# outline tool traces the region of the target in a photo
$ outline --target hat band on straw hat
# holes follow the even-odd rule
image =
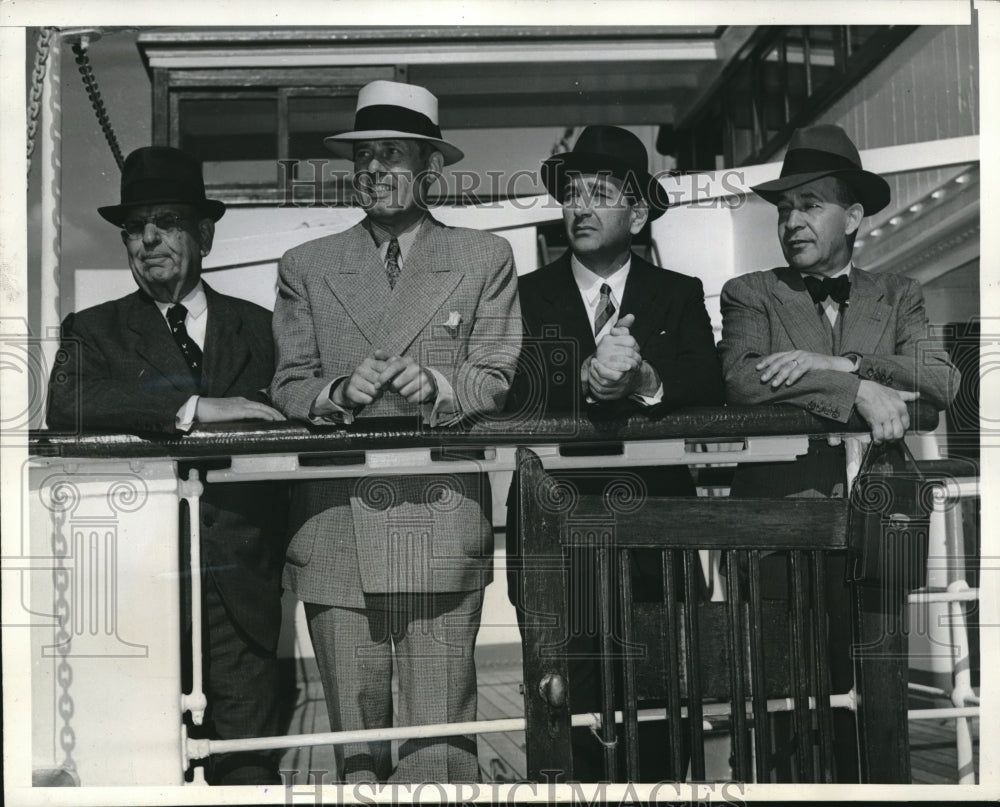
[[[405,107],[394,105],[370,105],[356,111],[354,130],[360,132],[382,130],[399,131],[436,139],[442,139],[441,130],[432,120],[422,113]]]
[[[805,148],[797,148],[787,152],[780,176],[785,177],[790,175],[812,173],[820,171],[861,171],[862,169],[859,163],[847,157],[827,151]]]

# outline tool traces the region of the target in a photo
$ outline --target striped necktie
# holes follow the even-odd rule
[[[615,307],[611,299],[611,288],[606,284],[602,284],[600,288],[600,297],[598,303],[594,326],[594,332],[595,338],[599,335],[606,324],[614,315],[616,311]]]
[[[185,320],[188,312],[185,306],[179,303],[168,307],[166,314],[167,320],[172,334],[194,378],[196,385],[201,386],[201,373],[203,353],[197,344],[189,335],[186,329]]]

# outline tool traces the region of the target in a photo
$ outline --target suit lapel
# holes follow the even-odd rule
[[[787,267],[776,270],[777,280],[772,293],[778,304],[775,309],[793,345],[799,349],[828,355],[830,351],[829,337],[814,303],[806,290],[800,274],[796,271]]]
[[[464,268],[456,265],[447,248],[447,242],[443,235],[443,226],[431,218],[423,223],[410,251],[403,261],[402,272],[394,290],[390,294],[386,283],[387,296],[382,299],[389,304],[384,311],[374,344],[395,355],[402,355],[425,328],[447,298],[464,277]]]
[[[135,352],[179,390],[196,394],[197,392],[191,372],[170,332],[168,325],[154,302],[140,294],[135,294],[128,315],[128,326],[135,336],[136,342]]]
[[[633,253],[631,257],[631,265],[622,300],[621,311],[616,315],[620,318],[631,313],[635,315],[635,322],[630,332],[640,347],[645,344],[653,329],[654,319],[650,314],[657,306],[661,308],[668,305],[670,301],[658,301],[657,284],[653,283],[649,273],[660,271]]]
[[[203,388],[205,394],[211,397],[226,397],[227,393],[250,359],[250,347],[242,333],[243,323],[237,311],[224,296],[218,294],[203,282],[208,304],[208,316],[204,352]]]
[[[559,327],[559,338],[564,339],[572,339],[579,347],[579,361],[592,354],[596,348],[593,330],[593,326],[573,275],[570,259],[570,252],[568,251],[557,260],[551,282],[541,290],[541,295],[550,312],[542,321],[543,327],[547,325],[555,325]],[[544,334],[533,334],[537,339]]]
[[[874,279],[865,272],[855,267],[851,273],[852,286],[849,303],[844,314],[841,347],[841,353],[849,352],[868,353],[877,348],[889,319],[891,307],[883,301],[883,292]]]
[[[347,231],[346,243],[328,251],[324,258],[329,266],[325,279],[327,284],[358,328],[375,348],[380,348],[381,326],[385,313],[385,304],[391,293],[383,264],[379,258],[378,250],[372,237],[366,228],[359,224]]]

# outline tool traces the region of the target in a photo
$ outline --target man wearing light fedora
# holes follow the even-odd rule
[[[649,172],[647,150],[637,135],[616,126],[594,125],[584,129],[570,152],[558,154],[542,163],[542,177],[549,194],[561,203],[569,249],[558,260],[519,278],[519,293],[526,339],[507,408],[512,417],[567,415],[594,419],[655,414],[686,406],[720,406],[724,398],[722,375],[700,279],[652,265],[631,250],[633,238],[668,209],[667,193]],[[567,629],[573,712],[600,710],[599,637],[585,627],[598,625],[594,553],[580,550],[574,554],[569,596],[575,608],[570,620],[584,629]],[[579,492],[601,494],[612,483],[629,486],[638,495],[696,495],[692,476],[685,465],[630,469],[614,475],[604,471],[562,472],[556,478]],[[640,723],[640,780],[683,779],[684,772],[669,769],[665,723]],[[508,591],[522,621],[523,617],[515,478],[508,501],[507,540]],[[659,553],[652,551],[633,552],[633,590],[638,600],[663,601]],[[598,777],[603,769],[603,747],[589,729],[572,731],[574,778]],[[559,360],[568,353],[576,357],[571,367]],[[624,778],[624,770],[609,772],[616,781]]]
[[[327,137],[325,143],[337,156],[353,160],[359,202],[366,214],[362,222],[344,232],[311,241],[284,254],[279,266],[279,292],[274,322],[278,366],[271,390],[275,403],[288,417],[337,428],[363,418],[406,418],[414,426],[433,428],[489,417],[504,405],[521,339],[513,255],[506,240],[478,231],[444,226],[429,215],[422,201],[434,173],[462,158],[462,152],[440,135],[437,98],[423,87],[378,80],[360,90],[353,131]],[[291,535],[284,580],[305,604],[333,731],[382,728],[393,725],[392,672],[394,660],[399,678],[399,721],[403,726],[476,720],[477,686],[473,654],[485,586],[492,578],[491,494],[486,474],[450,472],[444,462],[437,474],[301,482],[293,490]],[[402,741],[395,770],[387,740],[336,746],[339,778],[346,781],[455,782],[479,780],[476,738],[472,735]]]
[[[857,148],[839,126],[819,124],[793,133],[779,177],[751,189],[776,207],[778,239],[788,266],[739,276],[725,283],[721,299],[723,330],[720,346],[729,404],[790,404],[843,424],[855,410],[869,424],[874,442],[901,440],[909,425],[906,403],[918,399],[943,410],[957,392],[959,376],[939,343],[931,340],[919,282],[897,274],[864,272],[852,262],[853,245],[862,219],[885,208],[890,202],[890,187],[882,177],[863,169]],[[846,496],[844,448],[811,439],[808,453],[792,463],[742,464],[736,471],[731,491],[733,496]],[[826,587],[832,692],[845,693],[854,683],[849,655],[850,617],[843,554],[828,559]],[[834,710],[837,781],[858,781],[858,759],[852,714]],[[787,597],[787,579],[783,557],[764,558],[770,568],[762,574],[765,597]]]
[[[121,204],[98,208],[102,217],[120,229],[132,274],[139,288],[130,295],[69,315],[62,325],[62,346],[49,383],[48,424],[50,428],[183,433],[202,422],[284,420],[263,394],[273,375],[274,361],[269,312],[253,303],[218,293],[201,279],[202,258],[211,251],[216,223],[226,211],[222,202],[206,198],[200,162],[175,148],[147,147],[135,150],[125,159],[121,180]],[[205,683],[208,705],[204,727],[193,729],[213,738],[228,739],[275,735],[278,731],[278,669],[275,655],[281,619],[280,601],[286,488],[276,482],[206,486],[200,505],[204,610],[202,627],[205,639]],[[210,784],[280,784],[275,755],[266,751],[211,756],[206,775]]]

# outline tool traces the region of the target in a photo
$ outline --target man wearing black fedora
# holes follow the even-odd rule
[[[512,418],[560,415],[589,419],[651,415],[685,406],[715,406],[723,404],[722,375],[700,279],[655,266],[632,251],[633,238],[668,209],[667,194],[649,171],[646,148],[635,134],[617,126],[586,126],[570,152],[555,155],[542,164],[542,177],[549,194],[561,203],[569,250],[555,261],[518,279],[525,339],[507,409]],[[573,712],[600,710],[599,637],[585,627],[598,625],[593,552],[576,552],[570,582],[571,618],[581,629],[567,628]],[[664,466],[653,468],[632,468],[613,474],[605,470],[557,473],[559,480],[580,492],[601,494],[611,484],[625,484],[638,495],[696,495],[694,483],[686,466]],[[643,781],[684,778],[684,771],[669,771],[663,723],[640,723],[640,774]],[[515,478],[508,501],[507,540],[508,592],[523,625],[520,559]],[[635,598],[662,601],[659,552],[632,552]],[[575,778],[598,777],[603,769],[603,747],[588,729],[575,729],[572,737]],[[576,358],[571,367],[560,360],[566,353]],[[619,781],[625,772],[612,770],[608,775]]]
[[[843,424],[856,411],[869,425],[875,442],[901,440],[910,424],[906,404],[918,398],[943,410],[958,389],[958,373],[930,334],[919,283],[902,275],[864,272],[852,262],[853,245],[862,219],[885,208],[890,202],[890,187],[882,177],[863,169],[858,149],[839,126],[819,124],[793,133],[779,178],[751,189],[778,209],[777,232],[787,266],[742,275],[727,282],[722,291],[723,336],[719,346],[725,373],[727,400],[732,405],[789,403]],[[746,464],[737,468],[731,492],[735,496],[844,496],[846,483],[844,448],[812,439],[807,453],[791,463]],[[849,600],[843,555],[831,557],[827,565],[826,595],[832,691],[844,694],[854,683],[848,648],[850,640]],[[834,714],[837,781],[858,781],[858,759],[852,714],[838,709]],[[787,597],[787,577],[782,556],[770,556],[763,574],[764,597]]]
[[[98,208],[101,216],[119,229],[138,291],[68,316],[63,323],[60,355],[49,382],[48,426],[66,429],[183,433],[200,423],[249,420],[272,421],[284,419],[263,394],[273,375],[274,359],[269,312],[253,303],[217,293],[201,279],[201,263],[212,247],[216,223],[226,211],[222,202],[206,198],[200,162],[170,147],[143,147],[128,154],[123,167],[120,204]],[[278,734],[278,670],[275,654],[281,619],[280,599],[286,489],[276,482],[206,486],[200,503],[203,598],[203,629],[207,704],[204,727],[192,729],[213,738],[232,739]],[[275,756],[267,751],[213,755],[206,769],[209,784],[280,784]]]
[[[311,241],[284,254],[279,265],[279,292],[274,321],[277,368],[271,391],[275,402],[289,417],[336,429],[362,418],[406,418],[412,425],[433,428],[489,417],[503,407],[521,338],[513,254],[507,241],[489,233],[442,225],[429,214],[423,199],[432,174],[462,158],[462,151],[441,136],[437,98],[423,87],[390,81],[374,81],[360,90],[353,129],[324,140],[333,153],[352,161],[364,219],[346,231]],[[492,578],[492,498],[486,473],[454,473],[443,461],[438,472],[421,475],[378,475],[297,483],[294,487],[285,582],[304,603],[333,730],[379,729],[393,726],[465,722],[477,719],[477,689],[474,654],[485,586]],[[336,747],[339,779],[349,782],[466,782],[480,779],[475,735],[403,740],[395,766],[389,741],[354,742]],[[398,677],[398,708],[393,708],[393,666]]]

